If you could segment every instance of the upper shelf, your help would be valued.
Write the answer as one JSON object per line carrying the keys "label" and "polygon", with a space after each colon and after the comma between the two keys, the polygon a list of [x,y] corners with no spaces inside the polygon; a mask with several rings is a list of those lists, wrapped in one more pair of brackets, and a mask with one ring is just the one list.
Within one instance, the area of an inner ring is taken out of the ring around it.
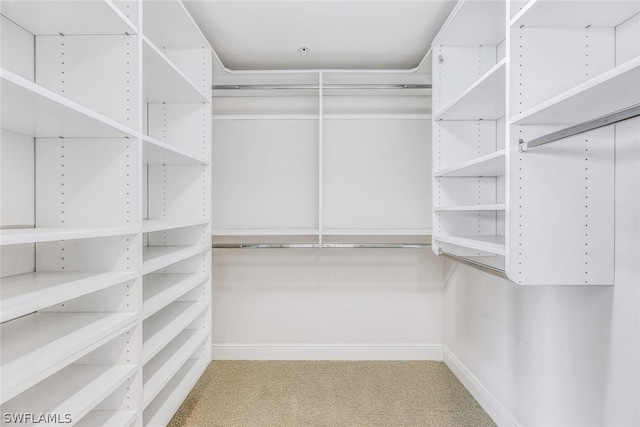
{"label": "upper shelf", "polygon": [[189,13],[180,0],[166,0],[162,1],[152,0],[144,0],[143,9],[144,17],[143,21],[144,25],[144,34],[157,45],[169,48],[210,48],[210,45]]}
{"label": "upper shelf", "polygon": [[19,0],[3,0],[0,4],[2,14],[34,35],[56,35],[123,34],[127,33],[132,34],[137,33],[137,27],[109,0],[78,1],[60,0],[49,1],[39,0],[29,1]]}
{"label": "upper shelf", "polygon": [[518,125],[530,124],[559,125],[573,125],[604,116],[611,113],[619,111],[628,107],[640,104],[640,56],[624,63],[550,99],[512,118],[511,124]]}
{"label": "upper shelf", "polygon": [[35,137],[112,137],[137,136],[137,132],[111,119],[40,86],[5,69],[0,69],[0,76],[2,80],[2,95],[1,106],[2,128],[11,131],[25,135]]}
{"label": "upper shelf", "polygon": [[152,219],[143,221],[143,225],[142,232],[145,233],[175,229],[194,226],[203,225],[209,225],[209,219],[197,218],[199,219],[164,219],[160,220]]}
{"label": "upper shelf", "polygon": [[173,146],[146,135],[142,137],[144,144],[144,164],[171,164],[176,165],[180,164],[189,165],[206,165],[211,164],[209,160],[201,157],[192,155],[179,148]]}
{"label": "upper shelf", "polygon": [[48,228],[34,228],[4,229],[0,230],[0,245],[5,245],[20,244],[68,240],[105,237],[124,235],[132,235],[137,233],[137,229],[132,227],[94,228],[73,228],[52,227]]}
{"label": "upper shelf", "polygon": [[493,67],[456,99],[434,116],[434,120],[497,120],[505,115],[505,79],[506,59],[503,59]]}
{"label": "upper shelf", "polygon": [[485,0],[460,0],[434,40],[431,46],[498,46],[505,38],[505,27],[504,22],[506,13],[505,6],[505,1]]}
{"label": "upper shelf", "polygon": [[585,0],[581,1],[531,0],[510,22],[510,27],[577,27],[584,28],[589,26],[598,27],[615,27],[640,11],[640,4],[637,0],[617,1],[601,1]]}
{"label": "upper shelf", "polygon": [[490,177],[503,176],[505,172],[505,150],[503,149],[460,164],[434,173],[434,177],[442,177],[446,176],[455,177]]}

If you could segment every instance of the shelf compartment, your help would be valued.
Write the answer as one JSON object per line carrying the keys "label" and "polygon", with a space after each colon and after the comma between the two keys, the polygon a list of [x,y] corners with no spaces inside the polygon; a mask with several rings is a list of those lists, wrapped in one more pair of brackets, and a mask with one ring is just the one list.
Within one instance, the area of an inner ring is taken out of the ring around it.
{"label": "shelf compartment", "polygon": [[206,246],[167,245],[165,246],[161,246],[147,246],[143,247],[143,260],[142,275],[147,274],[199,254],[206,252],[210,248]]}
{"label": "shelf compartment", "polygon": [[505,115],[505,81],[506,59],[503,59],[466,90],[456,99],[434,116],[434,120],[497,120]]}
{"label": "shelf compartment", "polygon": [[181,1],[175,0],[156,1],[154,0],[144,0],[144,29],[145,35],[157,45],[172,48],[211,48],[208,42],[191,16],[184,6]]}
{"label": "shelf compartment", "polygon": [[144,383],[144,387],[143,408],[146,408],[170,380],[173,376],[196,351],[202,345],[209,335],[207,331],[194,329],[192,330],[185,330],[170,342],[166,347],[147,363],[145,364],[143,373]]}
{"label": "shelf compartment", "polygon": [[432,240],[441,242],[481,251],[503,256],[505,255],[505,240],[504,236],[487,235],[467,236],[454,236],[434,235]]}
{"label": "shelf compartment", "polygon": [[116,34],[137,34],[137,28],[110,0],[92,1],[19,1],[2,1],[2,14],[34,35],[93,35]]}
{"label": "shelf compartment", "polygon": [[142,232],[145,233],[168,230],[201,225],[205,225],[209,224],[209,219],[179,219],[157,220],[144,220]]}
{"label": "shelf compartment", "polygon": [[615,27],[640,12],[640,4],[636,1],[614,2],[585,0],[587,1],[567,1],[531,0],[510,22],[510,27],[574,27],[585,28],[589,26],[598,27]]}
{"label": "shelf compartment", "polygon": [[330,228],[325,228],[323,231],[323,235],[328,236],[426,236],[431,235],[432,230],[424,228],[416,229],[403,228],[391,229],[364,229]]}
{"label": "shelf compartment", "polygon": [[437,212],[462,211],[504,211],[507,205],[504,204],[488,204],[484,205],[477,205],[455,206],[436,206],[432,209]]}
{"label": "shelf compartment", "polygon": [[243,228],[239,229],[215,229],[211,232],[213,236],[316,236],[320,233],[318,229],[260,229]]}
{"label": "shelf compartment", "polygon": [[505,27],[504,22],[506,13],[504,1],[491,1],[463,0],[458,2],[456,6],[434,39],[432,46],[496,46],[505,39]]}
{"label": "shelf compartment", "polygon": [[144,44],[143,48],[144,68],[144,98],[147,103],[160,103],[164,102],[177,103],[205,103],[209,100],[202,94],[182,71],[161,51],[147,38],[143,36]]}
{"label": "shelf compartment", "polygon": [[498,151],[485,155],[464,163],[434,173],[434,177],[492,177],[503,176],[505,173],[505,150],[503,149]]}
{"label": "shelf compartment", "polygon": [[112,228],[73,228],[51,227],[44,227],[42,228],[32,228],[4,229],[0,230],[0,245],[8,245],[70,240],[96,238],[118,236],[137,234],[137,229],[132,227]]}
{"label": "shelf compartment", "polygon": [[179,164],[190,165],[209,165],[210,161],[204,158],[192,155],[179,148],[175,147],[151,137],[145,135],[142,137],[144,145],[144,164],[161,164],[163,165],[170,164],[181,165]]}
{"label": "shelf compartment", "polygon": [[[0,332],[2,336],[2,384],[0,401],[6,401],[105,343],[120,333],[137,319],[137,315],[132,313],[45,313],[39,312],[0,325]],[[41,356],[47,354],[46,358]]]}
{"label": "shelf compartment", "polygon": [[143,363],[146,363],[157,354],[174,338],[203,313],[207,310],[209,304],[200,302],[174,302],[144,321],[143,328]]}
{"label": "shelf compartment", "polygon": [[21,394],[3,405],[3,411],[15,414],[27,413],[60,414],[70,414],[71,422],[79,419],[87,414],[98,404],[134,374],[137,369],[136,365],[126,364],[122,365],[82,364],[75,364],[69,366]]}
{"label": "shelf compartment", "polygon": [[78,423],[74,424],[77,427],[93,427],[97,426],[110,427],[130,427],[137,418],[137,411],[117,411],[93,410],[81,419]]}
{"label": "shelf compartment", "polygon": [[0,317],[0,322],[5,322],[67,300],[92,293],[137,278],[137,272],[34,272],[0,279],[0,286],[2,290]]}
{"label": "shelf compartment", "polygon": [[157,426],[167,424],[186,396],[205,370],[209,363],[207,359],[190,359],[185,363],[144,411],[144,426]]}
{"label": "shelf compartment", "polygon": [[167,273],[145,275],[143,293],[144,297],[143,308],[143,319],[146,319],[194,288],[209,279],[209,274],[189,274]]}
{"label": "shelf compartment", "polygon": [[511,122],[512,125],[572,125],[584,122],[610,114],[632,106],[640,104],[640,91],[631,89],[640,87],[640,58],[634,58],[575,87],[540,104],[514,117]]}
{"label": "shelf compartment", "polygon": [[1,69],[0,73],[2,88],[2,121],[1,128],[28,136],[37,137],[122,137],[130,136],[137,137],[137,132],[111,119],[40,86],[5,69]]}

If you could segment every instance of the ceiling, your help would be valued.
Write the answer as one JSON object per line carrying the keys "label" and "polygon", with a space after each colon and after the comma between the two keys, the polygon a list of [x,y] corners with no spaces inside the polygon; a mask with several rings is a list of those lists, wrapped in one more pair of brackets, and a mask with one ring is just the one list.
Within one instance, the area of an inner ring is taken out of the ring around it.
{"label": "ceiling", "polygon": [[[316,1],[294,0],[285,1],[201,0],[184,0],[185,5],[213,47],[225,67],[234,70],[303,69],[410,69],[418,66],[430,47],[431,42],[455,5],[455,0],[390,1],[362,1],[356,0],[330,1]],[[299,52],[302,46],[309,47],[306,55]]]}

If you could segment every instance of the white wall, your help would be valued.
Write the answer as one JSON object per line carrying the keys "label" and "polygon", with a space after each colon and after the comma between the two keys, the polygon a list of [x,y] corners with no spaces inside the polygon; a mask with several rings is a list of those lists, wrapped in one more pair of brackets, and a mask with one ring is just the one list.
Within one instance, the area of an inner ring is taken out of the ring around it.
{"label": "white wall", "polygon": [[[519,286],[450,262],[445,263],[445,325],[444,344],[451,353],[484,388],[519,426],[640,426],[640,283],[640,168],[640,135],[637,130],[639,119],[617,125],[615,193],[615,286]],[[483,400],[482,393],[476,393],[478,399]]]}

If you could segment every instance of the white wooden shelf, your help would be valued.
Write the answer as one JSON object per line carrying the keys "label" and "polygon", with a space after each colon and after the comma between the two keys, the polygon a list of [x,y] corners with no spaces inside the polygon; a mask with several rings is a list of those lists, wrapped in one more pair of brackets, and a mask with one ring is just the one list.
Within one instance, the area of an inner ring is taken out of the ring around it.
{"label": "white wooden shelf", "polygon": [[[120,333],[137,320],[137,314],[129,313],[45,313],[39,312],[0,325],[0,332],[2,336],[2,381],[0,402],[6,401],[108,341]],[[47,357],[41,357],[45,353]]]}
{"label": "white wooden shelf", "polygon": [[77,423],[73,425],[76,427],[94,427],[98,426],[109,427],[130,427],[137,418],[137,411],[118,411],[92,410]]}
{"label": "white wooden shelf", "polygon": [[505,1],[488,1],[466,0],[458,3],[453,11],[433,41],[433,46],[495,46],[505,39]]}
{"label": "white wooden shelf", "polygon": [[431,229],[410,229],[406,228],[388,229],[363,229],[329,228],[323,228],[323,235],[328,236],[426,236],[431,235]]}
{"label": "white wooden shelf", "polygon": [[173,376],[184,364],[202,345],[209,335],[207,331],[198,329],[194,329],[183,331],[175,338],[161,351],[143,366],[144,387],[143,408],[146,408],[170,380]]}
{"label": "white wooden shelf", "polygon": [[144,150],[143,151],[144,157],[143,164],[162,164],[167,165],[171,164],[180,165],[210,165],[210,160],[197,156],[192,155],[179,148],[173,146],[146,135],[143,135]]}
{"label": "white wooden shelf", "polygon": [[203,359],[189,359],[173,377],[145,410],[143,417],[145,426],[153,427],[167,424],[171,418],[209,363],[209,360]]}
{"label": "white wooden shelf", "polygon": [[144,277],[143,300],[143,320],[154,314],[178,298],[209,279],[209,274],[203,273],[161,273],[159,274],[149,274]]}
{"label": "white wooden shelf", "polygon": [[182,71],[161,51],[149,40],[143,36],[144,80],[144,100],[149,103],[159,103],[163,102],[182,103],[204,103],[209,100],[202,94]]}
{"label": "white wooden shelf", "polygon": [[145,320],[143,324],[143,363],[146,363],[157,354],[174,338],[203,313],[208,307],[208,303],[196,302],[183,302],[177,301],[170,304],[162,310]]}
{"label": "white wooden shelf", "polygon": [[34,35],[80,35],[129,34],[137,34],[137,27],[109,0],[87,1],[69,1],[65,0],[51,1],[2,1],[2,14]]}
{"label": "white wooden shelf", "polygon": [[181,1],[175,0],[156,1],[154,0],[144,0],[144,34],[157,45],[169,48],[211,48],[208,42]]}
{"label": "white wooden shelf", "polygon": [[503,149],[498,151],[485,155],[464,163],[434,173],[434,177],[492,177],[503,176],[505,172],[505,150]]}
{"label": "white wooden shelf", "polygon": [[499,62],[467,89],[456,99],[444,108],[434,116],[434,120],[497,120],[505,115],[505,92],[506,58]]}
{"label": "white wooden shelf", "polygon": [[120,137],[130,136],[137,137],[137,132],[115,121],[19,76],[2,68],[0,72],[2,88],[1,103],[2,107],[1,116],[2,120],[1,128],[32,137]]}
{"label": "white wooden shelf", "polygon": [[505,240],[504,236],[486,236],[481,235],[473,236],[456,236],[434,235],[432,239],[441,242],[481,251],[503,256],[505,255]]}
{"label": "white wooden shelf", "polygon": [[615,27],[640,12],[640,2],[634,1],[617,2],[609,1],[578,0],[566,1],[532,0],[510,21],[510,27],[574,27],[585,28],[589,26],[596,27]]}
{"label": "white wooden shelf", "polygon": [[510,123],[514,125],[529,125],[534,124],[555,125],[573,125],[604,116],[631,106],[640,104],[640,90],[633,89],[640,87],[640,57],[636,57],[575,87],[556,96],[514,117]]}
{"label": "white wooden shelf", "polygon": [[71,228],[54,227],[50,228],[32,228],[6,229],[0,230],[0,245],[7,245],[69,240],[95,238],[116,236],[137,234],[137,229],[132,227],[112,228]]}
{"label": "white wooden shelf", "polygon": [[91,364],[73,364],[17,396],[3,405],[3,411],[15,414],[26,413],[61,414],[69,414],[72,423],[86,415],[97,405],[135,373],[137,366],[132,364],[109,365]]}
{"label": "white wooden shelf", "polygon": [[137,271],[119,271],[117,272],[36,272],[7,277],[0,279],[0,287],[2,291],[0,311],[0,322],[5,322],[64,301],[104,289],[137,278]]}
{"label": "white wooden shelf", "polygon": [[165,246],[147,246],[143,247],[143,262],[142,275],[147,274],[196,255],[200,254],[210,249],[206,246],[167,245]]}
{"label": "white wooden shelf", "polygon": [[436,206],[432,209],[437,212],[468,211],[504,211],[506,206],[505,204],[489,204],[485,205],[479,205],[457,206]]}
{"label": "white wooden shelf", "polygon": [[[212,117],[213,120],[319,120],[319,114],[305,114],[299,113],[301,114],[214,114]],[[323,118],[327,118],[324,115]]]}
{"label": "white wooden shelf", "polygon": [[242,228],[240,229],[213,229],[212,234],[214,236],[308,236],[316,236],[320,233],[318,229],[264,229]]}
{"label": "white wooden shelf", "polygon": [[178,219],[156,220],[143,220],[143,225],[142,232],[145,233],[159,231],[169,230],[188,227],[202,225],[206,225],[210,222],[209,219],[201,219]]}

